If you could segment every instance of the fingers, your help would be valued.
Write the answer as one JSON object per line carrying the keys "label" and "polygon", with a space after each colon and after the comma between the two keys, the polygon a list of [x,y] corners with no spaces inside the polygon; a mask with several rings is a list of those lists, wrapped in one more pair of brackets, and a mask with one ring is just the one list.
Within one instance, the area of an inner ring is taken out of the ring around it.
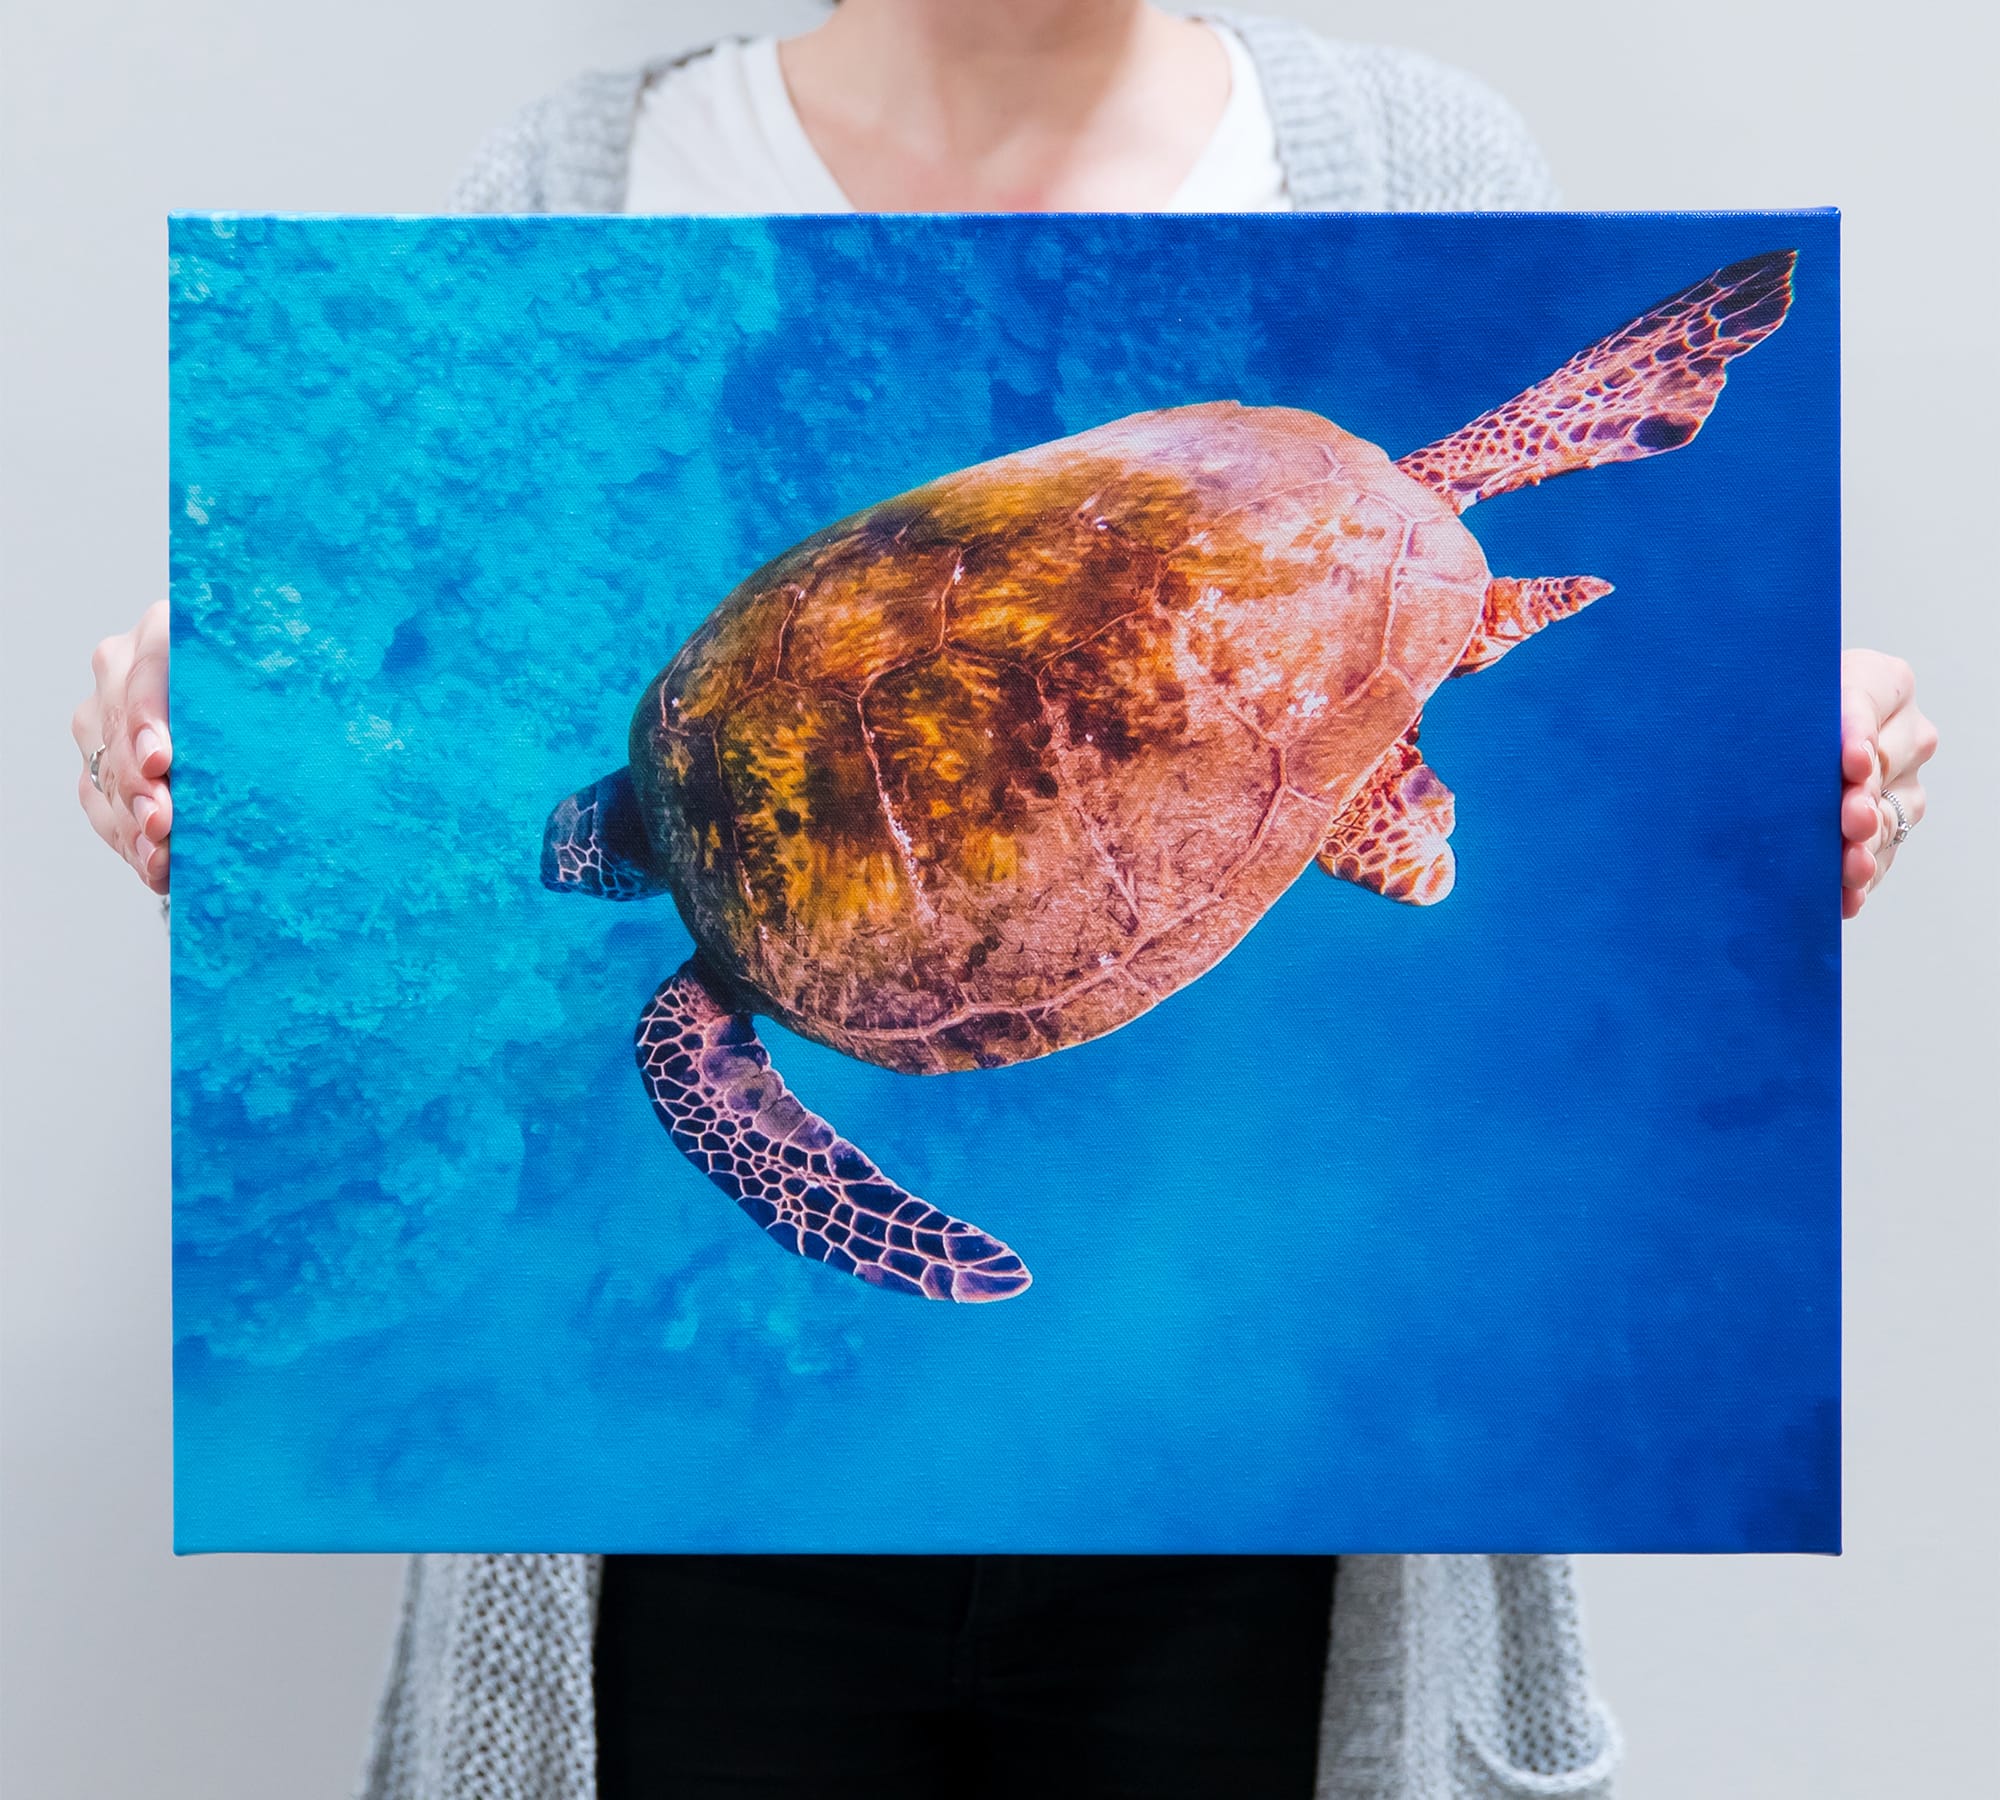
{"label": "fingers", "polygon": [[1843,782],[1864,789],[1879,773],[1876,743],[1878,727],[1872,709],[1864,706],[1850,709],[1844,706],[1841,730],[1841,773]]}
{"label": "fingers", "polygon": [[167,845],[137,829],[131,812],[98,791],[91,783],[87,768],[80,770],[76,782],[79,802],[96,834],[157,892],[165,893]]}
{"label": "fingers", "polygon": [[[1884,880],[1900,850],[1894,839],[1900,824],[1893,806],[1851,788],[1843,799],[1842,814],[1843,849],[1841,875],[1844,919],[1856,916],[1864,899]],[[1913,780],[1890,787],[1913,831],[1927,810],[1927,796],[1921,783]],[[1868,828],[1859,834],[1853,828],[1857,808],[1866,809]]]}
{"label": "fingers", "polygon": [[[133,654],[126,678],[125,711],[130,737],[129,762],[132,809],[137,832],[163,846],[171,829],[172,801],[168,778],[174,753],[169,730],[169,615],[166,601],[150,607],[133,634]],[[155,870],[148,859],[152,855],[139,845],[138,867],[163,892],[165,856],[161,851]]]}
{"label": "fingers", "polygon": [[124,702],[126,684],[132,660],[134,634],[114,635],[101,640],[93,650],[91,662],[95,686],[93,700],[85,704],[93,710],[96,734],[95,743],[78,742],[86,756],[102,745],[97,772],[97,789],[116,805],[122,795],[130,761]]}
{"label": "fingers", "polygon": [[78,798],[87,818],[99,837],[116,852],[130,860],[128,842],[123,841],[125,821],[120,811],[92,785],[87,767],[78,774]]}
{"label": "fingers", "polygon": [[[1927,808],[1927,794],[1921,781],[1911,780],[1890,785],[1884,792],[1893,793],[1895,801],[1902,808],[1902,817],[1913,830],[1924,818]],[[1881,830],[1877,848],[1878,858],[1882,846],[1892,847],[1900,822],[1894,807],[1884,801],[1878,803],[1881,816]]]}
{"label": "fingers", "polygon": [[[87,765],[78,775],[78,799],[94,831],[134,869],[154,892],[167,892],[168,849],[173,812],[166,776],[173,752],[167,734],[167,609],[164,601],[151,608],[132,632],[105,637],[94,649],[91,660],[95,690],[72,714],[72,735]],[[93,751],[99,752],[94,784],[87,763]]]}
{"label": "fingers", "polygon": [[1908,661],[1873,650],[1857,649],[1842,653],[1841,672],[1844,720],[1851,706],[1858,712],[1864,707],[1876,725],[1883,723],[1909,702],[1914,693],[1915,675]]}
{"label": "fingers", "polygon": [[1840,813],[1843,918],[1853,918],[1893,865],[1899,847],[1894,840],[1901,823],[1894,808],[1880,798],[1891,792],[1912,829],[1922,820],[1928,801],[1917,772],[1937,752],[1937,729],[1915,703],[1915,674],[1905,660],[1869,650],[1852,650],[1842,654],[1841,769],[1844,788]]}
{"label": "fingers", "polygon": [[75,709],[72,720],[72,731],[80,751],[87,757],[99,745],[107,742],[107,707],[123,692],[125,673],[130,664],[131,645],[129,635],[104,638],[94,647],[91,658],[94,692]]}
{"label": "fingers", "polygon": [[1850,650],[1843,654],[1841,666],[1841,759],[1843,780],[1856,783],[1881,782],[1885,767],[1880,739],[1897,715],[1913,700],[1915,675],[1907,661],[1872,650]]}
{"label": "fingers", "polygon": [[[1895,811],[1885,800],[1858,787],[1848,787],[1843,796],[1840,815],[1841,836],[1847,846],[1860,845],[1877,852],[1890,843],[1899,824]],[[1893,792],[1912,829],[1923,819],[1928,798],[1921,782],[1912,778],[1890,781],[1882,792]]]}
{"label": "fingers", "polygon": [[1862,784],[1851,784],[1844,790],[1840,811],[1840,832],[1844,843],[1850,845],[1871,845],[1881,834],[1881,809],[1876,797]]}
{"label": "fingers", "polygon": [[1879,775],[1877,743],[1881,723],[1874,696],[1864,684],[1849,681],[1843,678],[1841,699],[1841,774],[1844,782],[1864,786]]}
{"label": "fingers", "polygon": [[150,608],[134,632],[130,665],[125,679],[125,709],[132,738],[134,771],[154,781],[164,777],[172,761],[172,746],[167,726],[169,699],[169,650],[166,602],[161,602]]}
{"label": "fingers", "polygon": [[1919,769],[1934,756],[1938,747],[1938,730],[1914,703],[1905,706],[1883,724],[1878,740],[1883,786],[1901,791],[1911,783]]}
{"label": "fingers", "polygon": [[[1898,837],[1905,822],[1912,831],[1921,822],[1927,809],[1927,796],[1921,783],[1914,780],[1884,789],[1885,798],[1878,802],[1881,818],[1879,834],[1870,847],[1876,868],[1870,886],[1878,885],[1884,879],[1900,848]],[[1889,803],[1888,795],[1894,795],[1895,806]]]}
{"label": "fingers", "polygon": [[130,806],[136,829],[153,841],[164,843],[169,837],[172,827],[173,810],[171,789],[163,784],[157,789],[158,799],[150,793],[135,795]]}
{"label": "fingers", "polygon": [[149,888],[156,894],[165,895],[170,891],[170,880],[169,867],[171,856],[171,847],[162,842],[146,852],[146,860],[140,871]]}

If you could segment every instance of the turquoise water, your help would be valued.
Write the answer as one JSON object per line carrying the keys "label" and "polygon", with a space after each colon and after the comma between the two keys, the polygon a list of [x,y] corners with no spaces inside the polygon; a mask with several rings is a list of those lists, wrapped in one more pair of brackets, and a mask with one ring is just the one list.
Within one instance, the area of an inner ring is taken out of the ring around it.
{"label": "turquoise water", "polygon": [[[176,1533],[181,1549],[1827,1550],[1838,1543],[1837,280],[1832,216],[441,220],[175,218],[172,247]],[[1443,434],[1708,270],[1782,244],[1802,251],[1792,317],[1733,370],[1712,422],[1686,450],[1487,502],[1467,517],[1498,573],[1600,573],[1617,592],[1431,702],[1423,745],[1457,799],[1458,888],[1433,909],[1396,906],[1310,871],[1222,966],[1122,1032],[1041,1062],[951,1078],[890,1075],[761,1026],[792,1087],[908,1187],[1011,1242],[1037,1277],[1020,1300],[966,1308],[906,1301],[781,1253],[668,1143],[631,1065],[637,1012],[690,947],[670,904],[608,906],[539,885],[540,832],[555,800],[621,764],[631,706],[657,668],[743,573],[824,522],[936,474],[1143,408],[1219,397],[1315,408],[1397,454]]]}

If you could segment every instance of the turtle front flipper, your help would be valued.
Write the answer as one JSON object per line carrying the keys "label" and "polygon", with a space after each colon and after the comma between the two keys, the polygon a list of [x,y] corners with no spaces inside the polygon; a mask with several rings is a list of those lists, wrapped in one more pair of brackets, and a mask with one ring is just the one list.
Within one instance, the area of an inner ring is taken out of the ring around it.
{"label": "turtle front flipper", "polygon": [[1738,262],[1677,293],[1575,357],[1547,378],[1448,437],[1398,459],[1397,468],[1437,492],[1461,513],[1474,503],[1568,472],[1651,456],[1684,446],[1698,433],[1725,384],[1725,364],[1777,329],[1789,309],[1795,252],[1785,249]]}
{"label": "turtle front flipper", "polygon": [[636,791],[628,769],[622,768],[560,801],[545,826],[540,868],[543,885],[555,890],[574,890],[617,901],[650,898],[669,891],[668,883],[655,868]]}
{"label": "turtle front flipper", "polygon": [[1357,793],[1329,828],[1315,859],[1331,875],[1408,904],[1429,905],[1445,898],[1455,881],[1455,858],[1447,840],[1455,824],[1453,794],[1426,764],[1416,746],[1419,727],[1413,724],[1379,761]]}
{"label": "turtle front flipper", "polygon": [[940,1300],[975,1302],[1010,1298],[1031,1284],[1028,1269],[1005,1244],[903,1190],[791,1094],[758,1039],[751,1016],[728,1005],[697,956],[661,985],[642,1015],[636,1039],[636,1056],[653,1104],[674,1142],[691,1161],[787,1250],[838,1267],[874,1285]]}

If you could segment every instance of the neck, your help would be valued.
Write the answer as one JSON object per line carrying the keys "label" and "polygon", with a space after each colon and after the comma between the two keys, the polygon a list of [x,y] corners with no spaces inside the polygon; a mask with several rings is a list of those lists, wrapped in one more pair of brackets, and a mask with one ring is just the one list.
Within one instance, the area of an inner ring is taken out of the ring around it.
{"label": "neck", "polygon": [[1193,164],[1228,99],[1227,61],[1210,31],[1138,0],[845,0],[820,27],[781,46],[781,63],[802,123],[834,175],[856,206],[898,208],[1160,204]]}

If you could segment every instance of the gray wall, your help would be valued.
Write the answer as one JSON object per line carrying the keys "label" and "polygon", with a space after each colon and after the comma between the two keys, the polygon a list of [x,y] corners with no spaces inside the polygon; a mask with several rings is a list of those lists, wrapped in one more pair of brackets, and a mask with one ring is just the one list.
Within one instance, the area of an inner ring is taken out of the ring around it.
{"label": "gray wall", "polygon": [[[7,532],[5,998],[4,1781],[18,1795],[227,1799],[342,1793],[352,1773],[387,1641],[398,1567],[386,1558],[170,1558],[166,942],[136,881],[97,848],[74,805],[67,723],[96,637],[127,625],[164,584],[164,213],[171,207],[425,211],[486,125],[569,71],[732,29],[793,28],[810,7],[629,0],[360,0],[319,8],[218,0],[71,0],[9,12],[4,82]],[[1928,820],[1888,889],[1848,933],[1848,1555],[1836,1560],[1591,1559],[1585,1580],[1603,1679],[1635,1746],[1628,1800],[1853,1800],[1982,1792],[1996,1673],[1993,1110],[1995,704],[1989,441],[1996,416],[1993,31],[1989,9],[1703,0],[1643,10],[1575,0],[1367,6],[1293,3],[1329,31],[1417,44],[1481,73],[1522,106],[1580,206],[1840,204],[1847,208],[1848,637],[1907,653],[1945,736]]]}

